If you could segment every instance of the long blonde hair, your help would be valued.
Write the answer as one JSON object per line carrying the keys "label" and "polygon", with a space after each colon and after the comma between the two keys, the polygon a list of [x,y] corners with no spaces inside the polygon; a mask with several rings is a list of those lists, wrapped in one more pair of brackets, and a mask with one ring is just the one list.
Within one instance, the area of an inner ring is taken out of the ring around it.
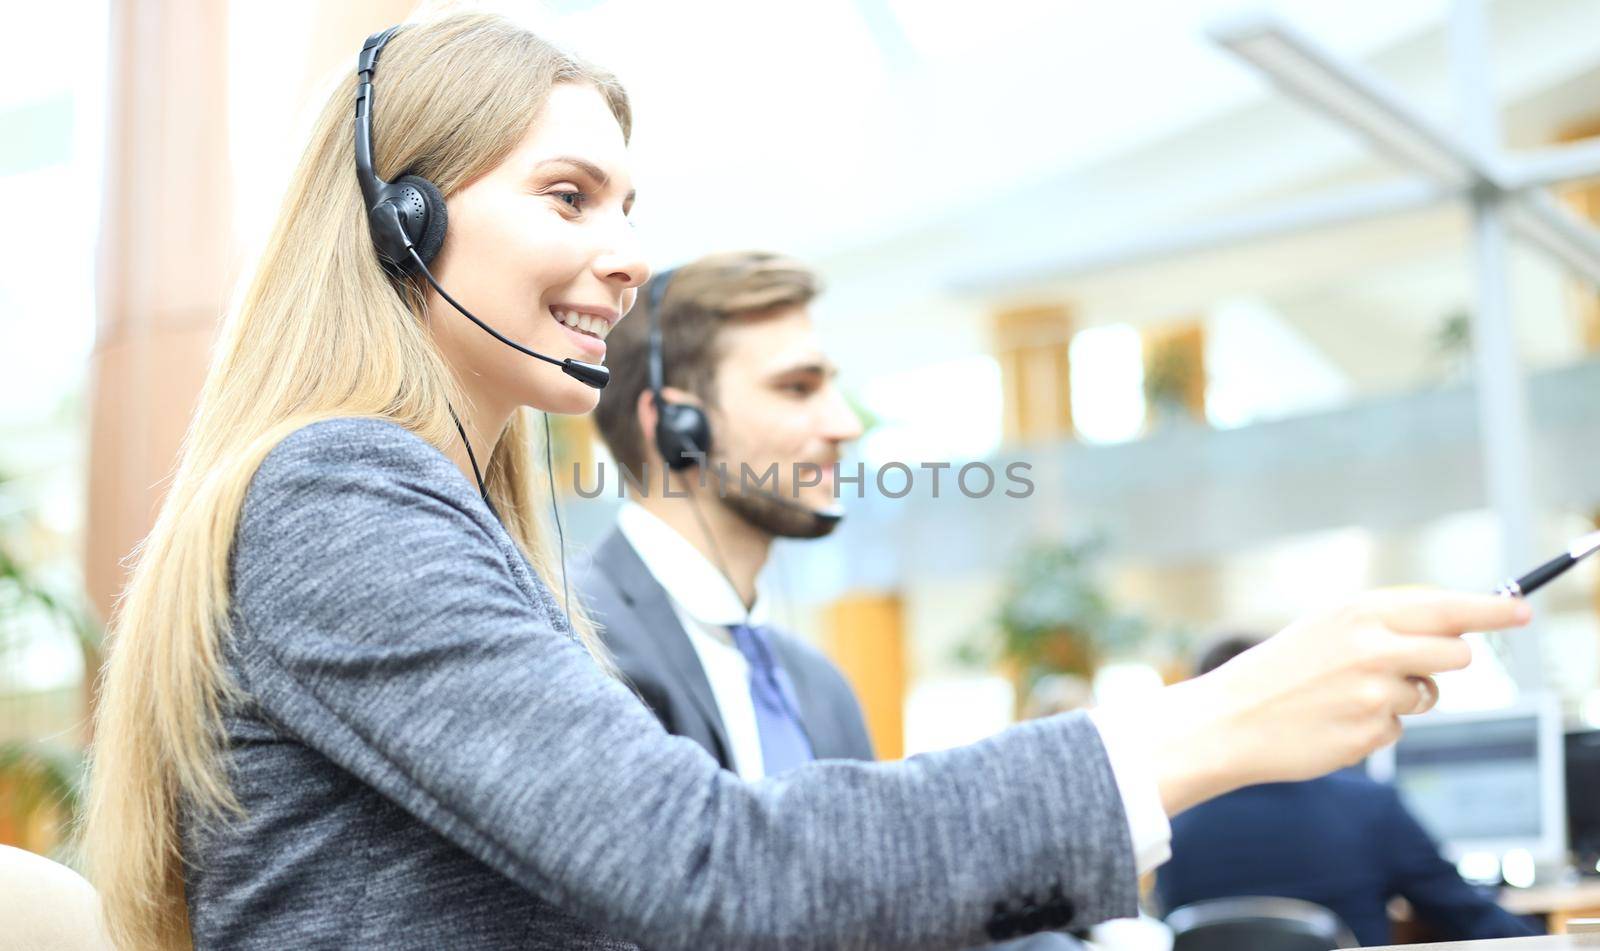
{"label": "long blonde hair", "polygon": [[[222,660],[227,627],[230,547],[247,487],[264,456],[288,434],[318,419],[357,416],[393,420],[441,449],[459,438],[449,409],[465,399],[426,330],[420,288],[391,279],[379,265],[369,235],[353,165],[354,69],[321,112],[257,268],[222,329],[172,484],[114,616],[97,720],[82,849],[117,945],[126,948],[190,947],[178,820],[223,820],[240,807],[230,791],[220,744],[220,711],[231,690]],[[501,162],[522,138],[556,84],[587,83],[601,91],[627,138],[632,121],[625,93],[612,76],[575,59],[503,18],[483,14],[462,14],[404,27],[387,46],[374,82],[376,170],[389,181],[406,172],[430,178],[447,196]],[[541,487],[532,424],[520,410],[501,434],[485,473],[494,507],[541,577],[551,581],[543,515],[549,497]],[[573,622],[601,666],[611,669],[591,627],[579,616]]]}

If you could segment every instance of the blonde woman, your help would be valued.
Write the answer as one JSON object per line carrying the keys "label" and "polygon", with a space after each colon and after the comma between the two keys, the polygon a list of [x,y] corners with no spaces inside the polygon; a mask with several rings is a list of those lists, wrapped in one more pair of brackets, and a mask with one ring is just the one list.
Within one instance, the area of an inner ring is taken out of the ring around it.
{"label": "blonde woman", "polygon": [[1426,674],[1467,663],[1457,632],[1523,622],[1521,605],[1459,595],[1372,596],[1311,617],[1208,677],[1167,691],[1144,711],[1042,718],[975,745],[893,764],[818,762],[761,783],[743,783],[690,741],[672,737],[614,676],[581,617],[569,619],[546,550],[537,456],[525,409],[578,414],[596,405],[594,388],[503,343],[567,360],[598,361],[608,327],[627,312],[647,270],[629,225],[628,101],[612,77],[493,17],[466,15],[401,28],[371,76],[375,172],[391,183],[407,173],[431,180],[448,206],[448,227],[429,272],[505,342],[459,315],[426,280],[380,263],[352,162],[353,77],[326,104],[248,293],[227,321],[175,481],[118,612],[97,732],[85,848],[113,930],[123,948],[939,948],[1133,914],[1137,872],[1162,856],[1168,813],[1246,783],[1313,776],[1354,760],[1395,735],[1397,716],[1427,706]]}

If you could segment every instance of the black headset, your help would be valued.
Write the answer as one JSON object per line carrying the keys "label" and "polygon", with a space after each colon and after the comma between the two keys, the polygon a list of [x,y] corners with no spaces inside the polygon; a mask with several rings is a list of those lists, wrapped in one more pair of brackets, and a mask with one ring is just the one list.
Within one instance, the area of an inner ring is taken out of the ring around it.
{"label": "black headset", "polygon": [[[441,287],[428,267],[443,245],[447,222],[446,202],[438,187],[422,176],[404,174],[392,183],[384,181],[374,170],[371,114],[373,101],[372,80],[383,47],[401,27],[395,26],[367,37],[359,54],[354,136],[355,166],[372,239],[382,265],[396,277],[410,277],[420,274],[453,308],[500,342],[524,354],[561,367],[566,374],[599,390],[609,382],[609,370],[601,365],[584,363],[570,358],[557,359],[519,345],[477,318]],[[565,561],[565,544],[554,484],[549,414],[544,414],[547,476],[560,549],[564,613],[570,600]],[[464,445],[483,501],[496,518],[478,462],[460,420],[451,407],[451,414]]]}
{"label": "black headset", "polygon": [[564,373],[596,389],[603,388],[609,380],[609,370],[601,365],[581,362],[571,358],[559,359],[531,350],[507,338],[469,312],[440,286],[428,267],[443,245],[447,224],[446,202],[439,189],[429,179],[405,173],[392,183],[385,181],[375,172],[371,114],[373,103],[372,78],[384,46],[401,27],[397,26],[371,35],[364,43],[358,61],[354,143],[356,172],[367,214],[370,235],[383,265],[395,276],[421,275],[450,305],[502,343],[526,355],[561,367]]}
{"label": "black headset", "polygon": [[706,462],[712,447],[711,422],[702,408],[696,405],[667,401],[663,395],[664,379],[664,361],[660,307],[676,269],[668,269],[655,278],[650,287],[649,300],[649,386],[657,413],[655,429],[655,443],[669,470],[680,471]]}
{"label": "black headset", "polygon": [[382,262],[394,274],[404,276],[419,274],[436,256],[442,246],[447,224],[446,202],[438,188],[428,179],[415,175],[404,175],[393,183],[385,182],[374,170],[371,115],[372,97],[371,80],[383,47],[400,28],[396,26],[372,35],[364,43],[358,61],[358,80],[355,120],[355,166],[368,218],[369,230]]}

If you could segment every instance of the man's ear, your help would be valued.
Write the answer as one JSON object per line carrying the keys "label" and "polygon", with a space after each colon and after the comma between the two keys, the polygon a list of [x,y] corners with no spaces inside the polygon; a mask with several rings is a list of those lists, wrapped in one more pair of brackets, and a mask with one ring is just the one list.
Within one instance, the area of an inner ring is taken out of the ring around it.
{"label": "man's ear", "polygon": [[676,404],[701,405],[703,400],[689,392],[675,387],[662,387],[662,397],[667,402]]}
{"label": "man's ear", "polygon": [[[656,406],[653,392],[647,388],[640,393],[636,406],[636,418],[639,426],[639,430],[645,449],[645,459],[654,464],[661,464],[662,457],[656,444],[655,431],[659,414]],[[664,400],[669,403],[702,406],[702,400],[687,391],[674,387],[663,387],[661,393]]]}
{"label": "man's ear", "polygon": [[639,393],[636,405],[636,419],[644,449],[644,459],[653,464],[659,463],[661,458],[655,443],[655,429],[659,416],[652,391],[647,388]]}

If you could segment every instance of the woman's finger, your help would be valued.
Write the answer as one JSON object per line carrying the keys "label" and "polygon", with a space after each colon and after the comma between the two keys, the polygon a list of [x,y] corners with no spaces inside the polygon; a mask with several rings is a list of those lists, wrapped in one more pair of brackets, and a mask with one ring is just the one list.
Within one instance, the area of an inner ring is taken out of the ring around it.
{"label": "woman's finger", "polygon": [[1369,604],[1378,621],[1396,631],[1411,634],[1457,635],[1472,631],[1490,631],[1523,626],[1531,619],[1531,609],[1524,600],[1495,595],[1419,590],[1380,592]]}
{"label": "woman's finger", "polygon": [[1469,644],[1457,637],[1440,637],[1388,632],[1388,649],[1387,660],[1393,670],[1401,674],[1422,675],[1464,669],[1472,661],[1472,651]]}

